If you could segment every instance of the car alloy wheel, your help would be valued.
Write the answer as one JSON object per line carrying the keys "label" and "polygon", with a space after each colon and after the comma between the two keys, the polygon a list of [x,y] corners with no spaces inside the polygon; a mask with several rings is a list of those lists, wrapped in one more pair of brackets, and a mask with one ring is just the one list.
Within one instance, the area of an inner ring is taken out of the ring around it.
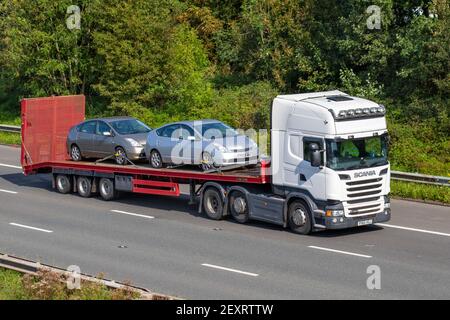
{"label": "car alloy wheel", "polygon": [[126,162],[126,155],[125,151],[121,148],[117,148],[116,151],[115,156],[115,160],[118,165],[124,165]]}
{"label": "car alloy wheel", "polygon": [[150,163],[153,168],[161,168],[162,166],[162,161],[161,156],[159,152],[155,150],[154,149],[151,153],[150,158]]}
{"label": "car alloy wheel", "polygon": [[201,168],[203,171],[208,171],[213,169],[214,167],[214,165],[212,157],[208,152],[204,152],[202,155],[202,159]]}
{"label": "car alloy wheel", "polygon": [[74,145],[71,148],[71,156],[72,160],[76,161],[80,161],[82,157],[81,156],[81,152],[78,146]]}

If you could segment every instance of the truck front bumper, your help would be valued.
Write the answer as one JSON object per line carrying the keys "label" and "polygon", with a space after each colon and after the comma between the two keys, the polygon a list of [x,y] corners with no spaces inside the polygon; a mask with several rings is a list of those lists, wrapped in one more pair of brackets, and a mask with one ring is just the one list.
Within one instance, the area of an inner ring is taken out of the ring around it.
{"label": "truck front bumper", "polygon": [[373,215],[354,217],[324,217],[322,223],[327,229],[343,229],[355,227],[368,225],[372,225],[378,223],[389,221],[391,217],[391,213],[389,208],[387,208],[382,212],[375,214],[377,215]]}

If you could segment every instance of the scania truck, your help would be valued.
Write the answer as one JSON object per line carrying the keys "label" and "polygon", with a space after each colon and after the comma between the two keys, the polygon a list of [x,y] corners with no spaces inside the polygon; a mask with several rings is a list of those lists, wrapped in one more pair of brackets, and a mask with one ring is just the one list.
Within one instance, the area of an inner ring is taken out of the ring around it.
{"label": "scania truck", "polygon": [[98,195],[105,200],[112,200],[119,194],[130,192],[162,196],[182,196],[180,185],[189,186],[189,204],[198,204],[198,210],[212,219],[219,220],[230,216],[240,223],[245,223],[250,220],[259,220],[289,228],[296,233],[303,234],[326,229],[342,229],[369,225],[390,220],[390,169],[388,159],[388,135],[385,116],[386,108],[382,105],[338,91],[280,95],[274,98],[271,105],[270,151],[271,157],[260,161],[259,165],[253,168],[243,167],[225,171],[203,172],[188,167],[155,169],[142,164],[122,166],[106,162],[71,161],[67,152],[66,139],[69,129],[85,118],[85,96],[72,96],[22,99],[22,154],[21,158],[24,174],[51,173],[53,178],[53,187],[62,193],[76,192],[82,197]]}

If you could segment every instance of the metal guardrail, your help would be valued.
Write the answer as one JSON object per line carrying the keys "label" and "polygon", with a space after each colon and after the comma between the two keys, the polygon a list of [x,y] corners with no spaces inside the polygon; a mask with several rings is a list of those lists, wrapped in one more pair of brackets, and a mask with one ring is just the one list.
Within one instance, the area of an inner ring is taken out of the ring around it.
{"label": "metal guardrail", "polygon": [[[395,180],[418,183],[435,185],[444,186],[450,186],[450,178],[448,177],[427,175],[415,173],[411,173],[396,171],[391,171],[391,179]],[[9,132],[13,132],[20,133],[21,129],[21,126],[3,125],[0,124],[0,131]]]}
{"label": "metal guardrail", "polygon": [[19,126],[8,125],[4,125],[0,124],[0,131],[6,132],[10,132],[19,133],[21,132],[21,127]]}
{"label": "metal guardrail", "polygon": [[[71,274],[68,271],[58,268],[46,265],[40,263],[0,253],[0,267],[35,276],[39,275],[38,271],[49,271],[58,275],[67,276]],[[151,300],[179,300],[178,297],[152,292],[145,288],[138,287],[110,280],[102,279],[88,275],[83,274],[79,274],[80,280],[90,282],[97,283],[105,286],[110,289],[127,289],[137,293],[140,295],[140,299]]]}
{"label": "metal guardrail", "polygon": [[415,173],[410,173],[395,171],[391,171],[391,179],[395,180],[411,182],[427,184],[443,186],[445,186],[449,187],[450,185],[450,178],[448,177],[427,175]]}

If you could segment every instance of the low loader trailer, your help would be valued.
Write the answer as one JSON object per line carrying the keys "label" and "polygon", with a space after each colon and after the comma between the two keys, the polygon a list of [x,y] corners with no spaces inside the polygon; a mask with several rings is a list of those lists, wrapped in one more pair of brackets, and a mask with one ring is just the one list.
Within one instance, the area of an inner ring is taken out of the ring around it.
{"label": "low loader trailer", "polygon": [[390,219],[389,181],[390,175],[389,163],[387,159],[387,133],[384,107],[371,101],[350,96],[340,91],[329,91],[317,93],[276,96],[271,105],[271,159],[262,159],[256,167],[242,167],[210,172],[203,172],[187,166],[156,169],[144,164],[117,165],[110,162],[71,161],[66,144],[67,134],[70,128],[85,119],[85,99],[83,95],[25,99],[21,101],[22,130],[21,163],[25,175],[48,173],[52,175],[53,187],[60,193],[78,193],[82,198],[97,195],[108,202],[115,199],[119,193],[136,193],[165,196],[181,196],[180,185],[189,185],[189,204],[198,203],[199,212],[206,214],[210,219],[219,220],[230,216],[240,223],[245,223],[249,220],[258,220],[287,227],[299,234],[328,229],[341,229],[383,222]]}

